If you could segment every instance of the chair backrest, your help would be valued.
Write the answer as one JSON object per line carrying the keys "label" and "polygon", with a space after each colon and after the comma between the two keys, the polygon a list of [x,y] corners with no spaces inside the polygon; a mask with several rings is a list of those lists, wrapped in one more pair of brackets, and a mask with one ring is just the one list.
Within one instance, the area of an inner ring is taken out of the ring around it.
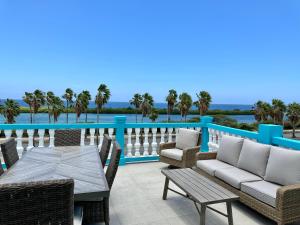
{"label": "chair backrest", "polygon": [[55,131],[54,140],[54,145],[57,146],[78,146],[80,145],[81,137],[81,130],[79,129],[70,129],[68,130],[57,130]]}
{"label": "chair backrest", "polygon": [[201,138],[200,136],[201,136],[199,131],[197,131],[190,129],[180,128],[177,135],[176,140],[176,148],[181,149],[192,148],[198,146]]}
{"label": "chair backrest", "polygon": [[108,167],[106,171],[106,177],[109,188],[111,188],[118,169],[121,153],[121,149],[118,143],[116,142],[114,142],[111,156],[110,161]]}
{"label": "chair backrest", "polygon": [[104,168],[108,157],[112,141],[112,139],[108,136],[110,135],[104,134],[104,138],[102,144],[100,152],[99,151],[101,161],[102,163],[103,168]]}
{"label": "chair backrest", "polygon": [[65,180],[56,180],[37,182],[19,183],[0,185],[0,224],[12,225],[35,224],[64,224],[69,225],[73,224],[74,202],[74,182],[70,178]]}
{"label": "chair backrest", "polygon": [[12,138],[8,139],[8,140],[1,144],[1,149],[5,164],[6,164],[6,168],[8,169],[13,165],[19,160],[19,158],[16,145],[16,141]]}

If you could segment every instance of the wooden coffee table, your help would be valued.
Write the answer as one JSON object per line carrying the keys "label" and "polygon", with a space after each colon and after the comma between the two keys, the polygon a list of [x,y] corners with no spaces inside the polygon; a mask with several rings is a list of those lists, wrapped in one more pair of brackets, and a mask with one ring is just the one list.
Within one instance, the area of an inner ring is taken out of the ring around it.
{"label": "wooden coffee table", "polygon": [[[239,199],[239,197],[231,192],[212,181],[203,176],[191,169],[180,169],[168,170],[166,169],[161,172],[166,176],[164,189],[163,194],[163,200],[167,200],[167,194],[168,190],[172,191],[180,195],[193,201],[198,212],[200,216],[200,225],[205,225],[205,219],[206,209],[208,208],[228,218],[229,225],[233,225],[232,208],[231,203]],[[227,214],[219,211],[209,206],[209,205],[218,203],[226,203],[227,209]],[[169,182],[170,180],[179,187],[182,191],[186,193],[185,195],[169,187]],[[200,209],[198,206],[199,203]]]}

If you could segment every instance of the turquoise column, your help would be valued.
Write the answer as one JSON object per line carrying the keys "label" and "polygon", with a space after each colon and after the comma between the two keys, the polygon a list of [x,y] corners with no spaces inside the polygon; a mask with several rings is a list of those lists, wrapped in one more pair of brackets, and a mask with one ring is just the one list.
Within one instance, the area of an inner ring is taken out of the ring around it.
{"label": "turquoise column", "polygon": [[209,116],[203,116],[200,119],[201,124],[202,122],[202,136],[201,149],[199,149],[203,152],[208,152],[209,150],[208,144],[209,140],[209,134],[207,124],[212,123],[213,121],[213,117]]}
{"label": "turquoise column", "polygon": [[273,137],[283,137],[283,127],[279,125],[267,124],[261,124],[259,125],[258,134],[259,132],[258,142],[265,144],[272,144],[272,141]]}
{"label": "turquoise column", "polygon": [[125,134],[125,130],[126,116],[115,116],[116,130],[116,140],[120,146],[122,151],[121,153],[120,164],[121,165],[125,165],[126,163],[124,154],[125,140],[124,136]]}

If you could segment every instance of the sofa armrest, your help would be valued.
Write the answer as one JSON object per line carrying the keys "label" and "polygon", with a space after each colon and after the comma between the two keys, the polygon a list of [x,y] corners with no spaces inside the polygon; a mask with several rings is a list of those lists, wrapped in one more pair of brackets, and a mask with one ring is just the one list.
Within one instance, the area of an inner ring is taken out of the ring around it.
{"label": "sofa armrest", "polygon": [[277,190],[276,201],[276,207],[279,212],[280,212],[282,217],[284,217],[288,215],[291,216],[299,217],[300,213],[300,184],[296,184],[294,185],[290,185],[284,186],[280,188]]}
{"label": "sofa armrest", "polygon": [[216,159],[217,155],[217,152],[198,152],[196,155],[196,160],[205,160]]}
{"label": "sofa armrest", "polygon": [[157,153],[160,154],[161,150],[168,149],[170,149],[175,148],[176,144],[176,142],[169,142],[167,143],[163,143],[159,145],[159,149],[158,149]]}
{"label": "sofa armrest", "polygon": [[196,155],[199,151],[200,150],[200,146],[194,146],[196,147],[185,149],[184,148],[183,153],[182,160],[185,167],[190,167],[194,166],[194,165],[196,161]]}

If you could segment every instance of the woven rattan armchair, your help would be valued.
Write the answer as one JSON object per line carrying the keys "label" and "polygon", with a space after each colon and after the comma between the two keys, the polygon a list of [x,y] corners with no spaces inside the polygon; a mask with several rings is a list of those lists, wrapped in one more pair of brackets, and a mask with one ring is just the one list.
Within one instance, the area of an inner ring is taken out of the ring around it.
{"label": "woven rattan armchair", "polygon": [[55,130],[54,141],[54,145],[57,146],[79,146],[81,141],[81,130],[79,129],[71,129],[69,130]]}
{"label": "woven rattan armchair", "polygon": [[[222,186],[232,192],[240,196],[240,202],[246,205],[274,221],[279,225],[283,225],[295,222],[300,221],[300,184],[291,185],[283,186],[277,190],[276,199],[276,207],[273,207],[239,190],[217,178],[212,176],[197,167],[195,170],[206,177]],[[216,159],[218,153],[214,152],[199,152],[196,156],[196,160],[207,160]]]}
{"label": "woven rattan armchair", "polygon": [[179,129],[179,133],[178,133],[176,138],[176,142],[172,142],[160,144],[159,148],[158,153],[160,157],[160,161],[168,164],[174,167],[186,168],[190,168],[194,166],[195,162],[195,157],[196,153],[200,151],[200,147],[201,137],[200,132],[194,130],[186,129]]}
{"label": "woven rattan armchair", "polygon": [[8,140],[1,144],[1,149],[5,164],[7,169],[8,169],[16,163],[19,159],[18,152],[17,153],[16,143],[14,139],[12,138],[8,139]]}
{"label": "woven rattan armchair", "polygon": [[[98,202],[81,202],[75,203],[83,207],[83,224],[88,224],[92,223],[105,222],[106,225],[109,225],[109,198],[103,198],[103,200]],[[121,149],[118,143],[114,141],[113,148],[110,160],[108,167],[106,171],[106,177],[109,188],[111,189],[117,172],[121,155]]]}
{"label": "woven rattan armchair", "polygon": [[112,139],[108,136],[110,135],[104,134],[104,138],[102,144],[99,154],[100,154],[100,157],[103,168],[104,168],[108,157],[112,141]]}
{"label": "woven rattan armchair", "polygon": [[41,225],[56,224],[71,225],[73,224],[74,192],[74,182],[70,178],[65,180],[56,180],[37,182],[18,183],[10,184],[0,185],[0,225]]}

